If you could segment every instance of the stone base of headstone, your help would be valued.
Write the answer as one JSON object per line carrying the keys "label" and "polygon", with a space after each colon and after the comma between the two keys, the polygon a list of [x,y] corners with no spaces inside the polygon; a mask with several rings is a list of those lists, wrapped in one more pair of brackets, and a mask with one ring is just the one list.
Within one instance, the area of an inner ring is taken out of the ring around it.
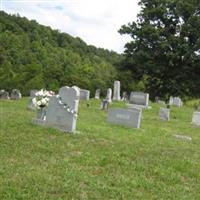
{"label": "stone base of headstone", "polygon": [[32,122],[32,123],[36,125],[45,126],[46,124],[46,120],[39,119],[35,118],[37,119],[33,119]]}

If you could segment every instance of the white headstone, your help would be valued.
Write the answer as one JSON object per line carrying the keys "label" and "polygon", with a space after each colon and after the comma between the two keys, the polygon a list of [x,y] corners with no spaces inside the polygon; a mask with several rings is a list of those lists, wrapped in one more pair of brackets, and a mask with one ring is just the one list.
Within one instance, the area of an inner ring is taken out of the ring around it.
{"label": "white headstone", "polygon": [[100,99],[100,89],[97,89],[95,92],[95,99]]}
{"label": "white headstone", "polygon": [[200,126],[200,112],[195,111],[194,113],[193,111],[192,124],[196,126]]}
{"label": "white headstone", "polygon": [[106,99],[107,99],[110,104],[112,101],[112,89],[110,88],[108,88],[107,93]]}
{"label": "white headstone", "polygon": [[159,115],[159,117],[161,120],[168,121],[170,120],[170,109],[164,108],[160,108]]}
{"label": "white headstone", "polygon": [[113,100],[120,101],[121,100],[120,93],[120,81],[114,81],[114,87]]}
{"label": "white headstone", "polygon": [[131,110],[125,109],[110,109],[108,112],[108,122],[116,124],[120,124],[128,127],[135,128],[140,128],[141,119],[142,113],[140,109]]}

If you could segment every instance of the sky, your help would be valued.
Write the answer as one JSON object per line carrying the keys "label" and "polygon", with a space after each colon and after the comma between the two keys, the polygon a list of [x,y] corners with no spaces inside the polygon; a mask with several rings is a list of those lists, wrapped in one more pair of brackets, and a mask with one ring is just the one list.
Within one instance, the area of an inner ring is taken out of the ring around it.
{"label": "sky", "polygon": [[136,4],[138,4],[139,0],[0,0],[0,9],[10,14],[15,14],[17,13],[28,18],[29,19],[35,19],[38,23],[49,26],[54,29],[58,29],[62,32],[66,32],[75,37],[79,37],[84,40],[87,44],[96,46],[115,51],[119,53],[123,52],[125,43],[132,39],[127,35],[120,35],[118,31],[122,25],[134,21],[136,21],[136,17],[140,10],[140,7]]}

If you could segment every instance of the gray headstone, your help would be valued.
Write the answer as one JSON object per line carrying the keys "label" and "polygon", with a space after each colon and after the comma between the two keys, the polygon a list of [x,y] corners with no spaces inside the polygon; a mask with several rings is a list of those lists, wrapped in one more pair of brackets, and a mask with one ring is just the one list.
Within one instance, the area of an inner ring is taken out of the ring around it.
{"label": "gray headstone", "polygon": [[121,100],[120,93],[120,81],[114,81],[114,89],[113,96],[113,100],[120,101]]}
{"label": "gray headstone", "polygon": [[112,101],[112,89],[110,88],[108,88],[107,93],[106,99],[107,99],[110,104]]}
{"label": "gray headstone", "polygon": [[182,107],[183,106],[183,102],[182,102],[181,98],[177,97],[174,97],[170,96],[169,103],[169,105],[173,105],[178,107]]}
{"label": "gray headstone", "polygon": [[[76,125],[78,109],[79,102],[80,92],[79,88],[74,86],[75,87],[68,88],[70,87],[65,87],[60,90],[58,96],[54,96],[50,98],[50,101],[47,109],[46,120],[46,125],[52,127],[54,127],[66,132],[74,132],[76,129]],[[69,110],[71,111],[73,112],[69,112]]]}
{"label": "gray headstone", "polygon": [[109,103],[107,99],[103,99],[101,103],[101,109],[103,110],[107,110],[109,105]]}
{"label": "gray headstone", "polygon": [[130,101],[129,99],[130,104],[134,104],[143,106],[148,107],[149,99],[149,95],[148,93],[138,92],[131,92],[130,97]]}
{"label": "gray headstone", "polygon": [[0,99],[10,99],[9,94],[8,92],[4,90],[0,90]]}
{"label": "gray headstone", "polygon": [[97,89],[95,92],[95,99],[100,99],[100,89]]}
{"label": "gray headstone", "polygon": [[89,90],[81,89],[80,90],[80,100],[89,100],[90,98],[90,91]]}
{"label": "gray headstone", "polygon": [[200,126],[200,112],[195,111],[194,113],[193,111],[192,124],[196,126]]}
{"label": "gray headstone", "polygon": [[161,120],[168,121],[170,120],[170,109],[164,108],[160,108],[159,115],[159,117]]}
{"label": "gray headstone", "polygon": [[9,97],[13,100],[18,100],[22,98],[22,96],[19,90],[17,89],[13,89],[11,93],[11,97]]}
{"label": "gray headstone", "polygon": [[123,92],[122,95],[122,101],[127,101],[128,100],[128,96],[127,92]]}
{"label": "gray headstone", "polygon": [[128,127],[135,128],[140,128],[141,118],[141,114],[142,116],[141,110],[137,109],[133,110],[123,109],[110,109],[108,112],[108,122],[116,124],[120,124]]}

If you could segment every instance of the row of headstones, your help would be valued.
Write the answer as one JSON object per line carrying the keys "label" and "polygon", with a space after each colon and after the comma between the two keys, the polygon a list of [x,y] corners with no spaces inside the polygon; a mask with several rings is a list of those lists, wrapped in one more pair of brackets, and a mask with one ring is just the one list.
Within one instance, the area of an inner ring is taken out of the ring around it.
{"label": "row of headstones", "polygon": [[0,99],[7,99],[18,100],[22,98],[22,96],[19,90],[17,89],[13,89],[11,92],[10,96],[9,97],[9,92],[8,92],[4,90],[0,90]]}

